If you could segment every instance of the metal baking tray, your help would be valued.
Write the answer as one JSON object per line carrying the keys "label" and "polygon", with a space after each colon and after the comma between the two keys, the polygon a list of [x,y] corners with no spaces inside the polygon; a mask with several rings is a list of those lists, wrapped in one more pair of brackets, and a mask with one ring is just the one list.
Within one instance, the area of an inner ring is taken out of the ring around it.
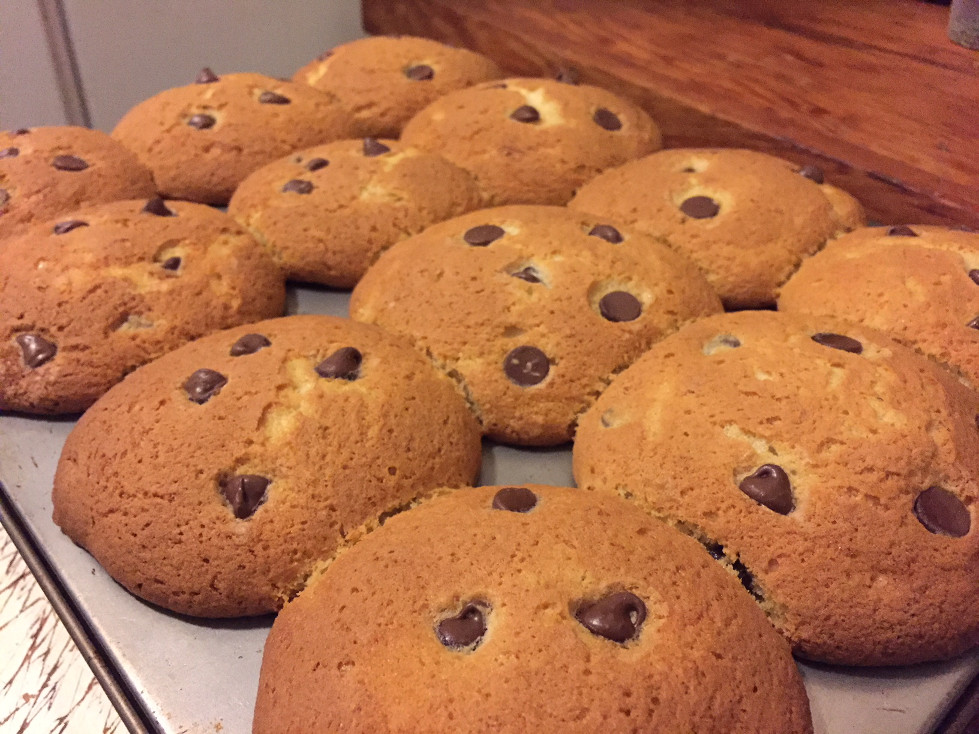
{"label": "metal baking tray", "polygon": [[[249,733],[263,647],[272,620],[271,616],[226,621],[200,620],[176,615],[141,601],[116,584],[86,552],[71,542],[52,522],[50,489],[62,445],[75,421],[37,418],[0,414],[0,519],[22,551],[130,728],[135,731]],[[852,668],[798,663],[807,684],[817,734],[931,734],[979,671],[979,649],[950,662],[898,668]],[[484,484],[517,484],[527,482],[568,485],[572,482],[570,448],[519,449],[486,443],[480,481]],[[348,293],[298,286],[290,289],[289,313],[324,313],[347,316]]]}

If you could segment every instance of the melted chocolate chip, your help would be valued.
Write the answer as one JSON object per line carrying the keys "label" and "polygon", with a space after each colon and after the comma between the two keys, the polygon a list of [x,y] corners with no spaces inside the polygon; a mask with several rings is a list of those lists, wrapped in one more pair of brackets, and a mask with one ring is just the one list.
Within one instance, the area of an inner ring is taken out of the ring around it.
{"label": "melted chocolate chip", "polygon": [[720,207],[718,203],[710,197],[704,196],[694,196],[688,198],[681,203],[680,208],[682,212],[690,217],[698,219],[712,218],[719,213]]}
{"label": "melted chocolate chip", "polygon": [[193,114],[187,121],[187,124],[192,127],[199,130],[204,130],[213,127],[216,123],[216,118],[211,115],[203,113]]}
{"label": "melted chocolate chip", "polygon": [[887,230],[887,236],[900,236],[915,237],[919,236],[909,227],[904,225],[891,227]]}
{"label": "melted chocolate chip", "polygon": [[228,380],[225,376],[218,372],[207,368],[197,369],[184,383],[183,387],[190,400],[201,405],[218,394]]}
{"label": "melted chocolate chip", "polygon": [[323,158],[314,158],[306,162],[305,167],[308,171],[313,172],[329,166],[329,161]]}
{"label": "melted chocolate chip", "polygon": [[555,76],[556,81],[567,84],[576,85],[580,82],[580,75],[576,68],[569,67],[560,67]]}
{"label": "melted chocolate chip", "polygon": [[929,532],[954,537],[962,537],[969,533],[971,525],[971,517],[968,509],[957,496],[942,488],[933,486],[919,494],[914,502],[913,511],[916,517]]}
{"label": "melted chocolate chip", "polygon": [[599,303],[599,311],[604,319],[614,322],[624,322],[633,321],[641,315],[642,309],[640,301],[630,293],[623,291],[614,291],[603,296]]}
{"label": "melted chocolate chip", "polygon": [[760,504],[779,514],[786,515],[794,509],[794,503],[791,484],[788,476],[780,466],[772,464],[765,464],[760,467],[752,474],[744,478],[739,485],[740,490]]}
{"label": "melted chocolate chip", "polygon": [[509,274],[513,275],[512,276],[530,283],[541,283],[540,273],[532,266],[527,266],[520,270]]}
{"label": "melted chocolate chip", "polygon": [[847,336],[833,333],[816,333],[810,338],[821,345],[855,354],[861,354],[863,350],[862,342]]}
{"label": "melted chocolate chip", "polygon": [[524,105],[519,107],[511,113],[510,118],[518,122],[525,123],[534,123],[540,121],[540,115],[537,109],[532,106]]}
{"label": "melted chocolate chip", "polygon": [[463,238],[466,243],[472,246],[487,246],[496,240],[504,236],[506,232],[501,227],[494,225],[480,225],[469,229],[464,233]]}
{"label": "melted chocolate chip", "polygon": [[15,147],[8,147],[0,151],[0,159],[17,157],[19,154],[19,149]]}
{"label": "melted chocolate chip", "polygon": [[147,202],[141,210],[142,212],[164,217],[176,216],[176,213],[167,207],[165,201],[160,197],[155,197],[147,201]]}
{"label": "melted chocolate chip", "polygon": [[161,267],[166,270],[171,271],[175,271],[179,269],[183,260],[178,256],[173,256],[168,258],[161,263]]}
{"label": "melted chocolate chip", "polygon": [[617,244],[623,242],[623,237],[619,231],[610,225],[604,224],[600,224],[594,226],[588,233],[588,235],[598,237],[612,244]]}
{"label": "melted chocolate chip", "polygon": [[203,67],[195,78],[195,83],[200,84],[205,84],[219,81],[219,77],[208,67]]}
{"label": "melted chocolate chip", "polygon": [[241,356],[253,354],[263,348],[270,346],[271,342],[268,338],[261,334],[255,333],[250,333],[241,337],[234,343],[230,349],[230,356]]}
{"label": "melted chocolate chip", "polygon": [[550,363],[546,354],[541,350],[532,346],[520,346],[508,353],[504,361],[504,371],[510,381],[521,387],[526,387],[536,385],[545,379],[549,371]]}
{"label": "melted chocolate chip", "polygon": [[615,593],[593,602],[580,605],[575,614],[576,619],[592,633],[618,643],[623,643],[636,637],[647,613],[645,603],[633,593],[623,591]]}
{"label": "melted chocolate chip", "polygon": [[979,269],[974,269],[970,270],[968,274],[971,280],[979,286]]}
{"label": "melted chocolate chip", "polygon": [[404,73],[407,78],[416,81],[422,81],[431,80],[434,76],[434,69],[427,65],[416,65],[406,69]]}
{"label": "melted chocolate chip", "polygon": [[459,649],[477,646],[487,630],[485,614],[481,604],[477,603],[469,603],[455,616],[444,619],[437,625],[436,632],[438,638],[445,647],[452,649]]}
{"label": "melted chocolate chip", "polygon": [[51,165],[58,170],[75,172],[82,171],[88,168],[89,164],[82,158],[72,155],[59,155],[53,159]]}
{"label": "melted chocolate chip", "polygon": [[53,228],[53,233],[57,235],[62,235],[79,228],[89,226],[89,224],[82,220],[66,220],[55,224]]}
{"label": "melted chocolate chip", "polygon": [[611,111],[605,108],[598,108],[593,115],[593,121],[602,128],[609,131],[617,131],[621,129],[622,125],[621,121],[618,116]]}
{"label": "melted chocolate chip", "polygon": [[536,506],[538,499],[535,493],[526,488],[520,487],[507,487],[499,490],[494,496],[492,503],[494,509],[520,513],[526,513]]}
{"label": "melted chocolate chip", "polygon": [[825,179],[823,170],[819,167],[815,165],[807,165],[800,169],[798,173],[802,176],[818,184],[823,184]]}
{"label": "melted chocolate chip", "polygon": [[343,347],[332,354],[315,367],[315,371],[323,378],[334,379],[341,379],[351,381],[358,379],[360,367],[362,362],[362,355],[360,351],[352,347]]}
{"label": "melted chocolate chip", "polygon": [[246,519],[252,516],[255,512],[265,501],[270,480],[263,476],[251,474],[244,474],[229,477],[221,481],[220,486],[223,495],[229,503],[236,518],[241,519]]}
{"label": "melted chocolate chip", "polygon": [[57,352],[57,347],[51,342],[37,334],[28,333],[18,335],[15,340],[21,349],[25,365],[32,369],[36,369],[52,359]]}
{"label": "melted chocolate chip", "polygon": [[266,104],[272,104],[281,105],[290,104],[291,100],[286,96],[270,91],[263,91],[258,98],[259,103]]}
{"label": "melted chocolate chip", "polygon": [[287,193],[308,194],[312,192],[314,188],[313,183],[307,180],[293,179],[284,184],[281,190],[282,192]]}
{"label": "melted chocolate chip", "polygon": [[390,152],[391,149],[386,145],[373,138],[369,137],[364,139],[363,144],[363,154],[367,157],[375,157]]}

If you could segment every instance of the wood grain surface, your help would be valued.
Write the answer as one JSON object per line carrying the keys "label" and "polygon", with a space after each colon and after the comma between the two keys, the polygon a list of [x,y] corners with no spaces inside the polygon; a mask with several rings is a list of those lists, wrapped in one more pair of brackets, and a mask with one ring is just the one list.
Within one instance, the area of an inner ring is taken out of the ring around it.
{"label": "wood grain surface", "polygon": [[514,74],[551,75],[559,66],[578,69],[582,80],[610,88],[641,102],[662,126],[667,146],[741,146],[772,153],[801,163],[816,162],[825,168],[830,179],[861,198],[873,218],[885,223],[949,223],[979,227],[979,54],[951,43],[946,36],[949,8],[915,0],[782,0],[744,0],[734,3],[717,0],[550,0],[362,0],[365,26],[369,32],[423,35],[482,51]]}
{"label": "wood grain surface", "polygon": [[5,531],[0,526],[0,732],[7,734],[123,734],[125,729],[112,705]]}

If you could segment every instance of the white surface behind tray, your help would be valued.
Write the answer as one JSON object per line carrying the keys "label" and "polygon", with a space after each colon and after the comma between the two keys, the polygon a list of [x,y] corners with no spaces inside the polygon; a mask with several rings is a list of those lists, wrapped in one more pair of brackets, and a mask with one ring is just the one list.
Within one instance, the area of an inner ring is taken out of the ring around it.
{"label": "white surface behind tray", "polygon": [[[34,536],[121,671],[165,732],[209,731],[250,732],[263,646],[272,617],[230,621],[195,620],[166,612],[136,599],[108,577],[88,554],[68,540],[52,522],[50,492],[58,455],[73,422],[0,415],[0,480],[27,521]],[[952,662],[891,669],[859,669],[800,664],[809,694],[817,734],[924,734],[931,731],[957,696],[979,670],[979,650]],[[482,484],[571,483],[570,449],[526,449],[486,445],[481,480]],[[303,288],[290,294],[289,312],[346,314],[347,294]]]}

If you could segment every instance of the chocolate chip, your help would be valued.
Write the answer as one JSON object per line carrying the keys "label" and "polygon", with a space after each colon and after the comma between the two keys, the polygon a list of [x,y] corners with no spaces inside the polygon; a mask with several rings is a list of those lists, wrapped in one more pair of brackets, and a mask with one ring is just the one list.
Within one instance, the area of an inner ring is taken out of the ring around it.
{"label": "chocolate chip", "polygon": [[83,159],[79,157],[71,155],[59,155],[53,159],[51,165],[58,170],[75,172],[82,171],[88,168],[89,164]]}
{"label": "chocolate chip", "polygon": [[630,293],[623,291],[614,291],[603,296],[599,303],[599,311],[604,319],[614,322],[626,322],[634,320],[641,315],[642,309],[640,301]]}
{"label": "chocolate chip", "polygon": [[311,172],[319,170],[329,165],[329,161],[325,159],[321,158],[312,158],[305,164],[305,168]]}
{"label": "chocolate chip", "polygon": [[900,236],[915,237],[919,236],[909,227],[904,225],[891,227],[887,230],[887,236]]}
{"label": "chocolate chip", "polygon": [[968,274],[971,280],[979,286],[979,269],[974,269],[970,270]]}
{"label": "chocolate chip", "polygon": [[292,101],[288,97],[271,91],[264,91],[258,96],[258,101],[263,104],[270,104],[283,105],[288,104]]}
{"label": "chocolate chip", "polygon": [[263,348],[270,346],[271,342],[268,338],[261,334],[255,333],[250,333],[241,337],[234,343],[230,349],[230,356],[241,356],[253,354]]}
{"label": "chocolate chip", "polygon": [[681,211],[692,218],[700,219],[711,218],[715,216],[719,213],[720,207],[718,203],[710,197],[704,196],[693,196],[683,201],[680,206]]}
{"label": "chocolate chip", "polygon": [[200,71],[195,79],[195,83],[200,84],[205,84],[219,81],[219,77],[208,67],[204,67]]}
{"label": "chocolate chip", "polygon": [[536,385],[545,379],[549,371],[550,363],[546,354],[538,348],[531,346],[520,346],[508,353],[504,361],[504,372],[511,381],[519,386],[524,387]]}
{"label": "chocolate chip", "polygon": [[176,213],[167,207],[164,200],[159,197],[155,197],[147,201],[147,202],[141,210],[142,212],[164,217],[176,216]]}
{"label": "chocolate chip", "polygon": [[188,125],[199,130],[209,129],[216,124],[216,118],[208,114],[198,113],[190,117],[187,121]]}
{"label": "chocolate chip", "polygon": [[417,66],[412,66],[405,70],[405,76],[410,79],[416,81],[420,81],[431,80],[434,76],[434,69],[427,65],[415,65]]}
{"label": "chocolate chip", "polygon": [[919,494],[914,502],[913,511],[916,517],[929,532],[956,537],[962,537],[969,533],[971,525],[971,517],[968,509],[956,495],[940,487],[933,486]]}
{"label": "chocolate chip", "polygon": [[90,225],[82,220],[67,220],[65,221],[59,222],[54,225],[53,230],[54,234],[58,235],[62,235],[72,231],[73,230],[82,227],[86,227]]}
{"label": "chocolate chip", "polygon": [[593,121],[601,127],[609,131],[616,131],[622,128],[622,124],[618,116],[611,111],[605,108],[598,108],[593,115]]}
{"label": "chocolate chip", "polygon": [[327,50],[321,53],[316,59],[318,61],[323,61],[332,56],[334,52],[331,48],[331,50]]}
{"label": "chocolate chip", "polygon": [[493,509],[503,510],[512,512],[525,513],[529,511],[535,507],[537,503],[537,498],[536,494],[527,488],[519,487],[506,487],[498,491],[494,496],[492,503]]}
{"label": "chocolate chip", "polygon": [[445,647],[452,649],[459,649],[473,647],[479,644],[487,629],[484,611],[481,604],[473,602],[468,604],[455,616],[444,619],[437,624],[436,633],[439,640]]}
{"label": "chocolate chip", "polygon": [[567,84],[576,85],[580,82],[580,75],[576,68],[569,67],[560,67],[555,76],[556,81]]}
{"label": "chocolate chip", "polygon": [[593,602],[580,605],[575,612],[576,619],[592,633],[618,643],[623,643],[637,636],[639,629],[647,615],[645,603],[635,594],[623,591],[615,593]]}
{"label": "chocolate chip", "polygon": [[610,225],[604,224],[600,224],[594,226],[588,233],[588,235],[598,237],[612,244],[617,244],[623,242],[623,237],[619,231]]}
{"label": "chocolate chip", "polygon": [[367,157],[375,157],[390,152],[390,148],[376,139],[369,137],[363,140],[363,154]]}
{"label": "chocolate chip", "polygon": [[510,118],[518,122],[525,123],[534,123],[540,121],[540,116],[537,109],[528,105],[524,105],[519,107],[511,113]]}
{"label": "chocolate chip", "polygon": [[284,184],[281,190],[282,192],[287,193],[291,192],[299,194],[307,194],[311,193],[315,186],[310,181],[298,179],[293,179]]}
{"label": "chocolate chip", "polygon": [[800,169],[798,173],[802,176],[818,184],[824,184],[824,171],[819,167],[815,165],[807,165]]}
{"label": "chocolate chip", "polygon": [[341,379],[351,381],[356,380],[359,376],[359,371],[362,361],[362,355],[360,351],[352,347],[343,347],[332,354],[315,367],[315,371],[323,378],[334,379]]}
{"label": "chocolate chip", "polygon": [[861,354],[863,349],[862,342],[847,336],[833,333],[816,333],[810,338],[821,345],[855,354]]}
{"label": "chocolate chip", "polygon": [[168,258],[161,263],[161,267],[166,270],[171,271],[175,271],[179,269],[183,260],[180,257],[174,256]]}
{"label": "chocolate chip", "polygon": [[541,283],[540,273],[532,266],[527,266],[517,272],[509,273],[514,277],[532,283]]}
{"label": "chocolate chip", "polygon": [[207,368],[197,369],[184,383],[183,387],[190,400],[199,404],[203,404],[219,393],[228,380],[225,376],[218,372]]}
{"label": "chocolate chip", "polygon": [[772,464],[765,464],[760,467],[752,474],[744,478],[739,484],[739,488],[752,499],[775,512],[785,515],[794,510],[794,503],[791,484],[788,476],[780,466]]}
{"label": "chocolate chip", "polygon": [[220,486],[223,495],[229,503],[236,518],[241,519],[246,519],[252,516],[260,505],[265,501],[270,480],[263,476],[251,474],[244,474],[231,476],[221,481]]}
{"label": "chocolate chip", "polygon": [[970,328],[979,330],[979,316],[977,316],[966,325]]}
{"label": "chocolate chip", "polygon": [[19,154],[19,149],[15,147],[8,147],[0,151],[0,159],[17,157]]}
{"label": "chocolate chip", "polygon": [[740,340],[735,336],[728,334],[722,334],[714,337],[705,344],[702,350],[705,355],[710,355],[723,350],[737,348],[741,346]]}
{"label": "chocolate chip", "polygon": [[501,227],[494,225],[480,225],[469,229],[464,233],[463,238],[466,243],[472,246],[487,246],[496,240],[504,236],[506,232]]}
{"label": "chocolate chip", "polygon": [[37,334],[29,333],[17,335],[16,340],[21,349],[24,361],[27,367],[34,369],[39,367],[52,359],[57,352],[57,347],[51,342]]}
{"label": "chocolate chip", "polygon": [[24,135],[30,133],[30,129],[26,128],[19,128],[13,132],[13,135],[20,136],[20,135]]}

